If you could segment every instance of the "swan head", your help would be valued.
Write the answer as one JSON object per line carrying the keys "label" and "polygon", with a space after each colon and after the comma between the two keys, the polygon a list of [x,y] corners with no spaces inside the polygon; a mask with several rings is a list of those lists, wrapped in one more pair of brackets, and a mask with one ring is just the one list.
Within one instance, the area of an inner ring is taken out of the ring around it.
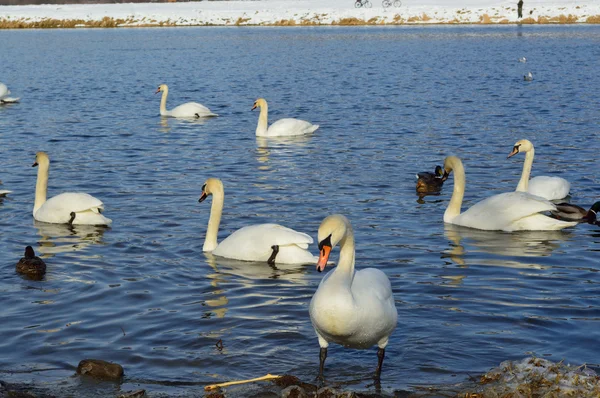
{"label": "swan head", "polygon": [[525,153],[531,151],[533,148],[533,144],[528,140],[524,139],[518,141],[514,144],[513,149],[509,155],[508,154],[507,159],[521,152]]}
{"label": "swan head", "polygon": [[209,195],[217,193],[223,194],[224,190],[223,185],[221,180],[217,178],[208,178],[202,187],[202,193],[198,201],[200,203],[204,201]]}
{"label": "swan head", "polygon": [[317,271],[321,272],[324,270],[329,258],[332,248],[336,246],[346,235],[347,232],[350,227],[350,221],[344,216],[339,214],[335,214],[327,217],[323,220],[318,230],[318,237],[319,259],[316,267]]}
{"label": "swan head", "polygon": [[42,166],[48,167],[50,162],[49,159],[48,155],[44,152],[37,152],[35,161],[32,166],[33,167],[38,166],[39,164],[40,168]]}
{"label": "swan head", "polygon": [[446,181],[448,179],[449,175],[454,169],[458,167],[463,168],[462,163],[460,159],[458,157],[454,156],[449,156],[445,158],[444,163],[442,181]]}
{"label": "swan head", "polygon": [[162,84],[160,85],[159,85],[155,93],[156,94],[160,92],[166,91],[168,90],[168,86],[166,84]]}
{"label": "swan head", "polygon": [[263,98],[258,98],[254,103],[254,104],[251,110],[253,110],[257,108],[257,107],[261,107],[261,108],[266,106],[267,104],[266,100]]}

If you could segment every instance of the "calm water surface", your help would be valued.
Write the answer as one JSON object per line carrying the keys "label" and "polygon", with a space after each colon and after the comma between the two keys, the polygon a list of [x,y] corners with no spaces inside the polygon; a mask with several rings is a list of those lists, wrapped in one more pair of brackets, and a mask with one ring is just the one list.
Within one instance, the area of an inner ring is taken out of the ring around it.
{"label": "calm water surface", "polygon": [[[533,174],[559,175],[572,182],[572,202],[588,207],[599,198],[598,183],[600,55],[600,27],[504,27],[322,28],[222,28],[1,31],[0,48],[4,65],[1,78],[23,102],[0,109],[0,181],[14,193],[0,203],[0,251],[2,320],[0,324],[0,379],[74,386],[79,379],[70,377],[81,358],[103,358],[123,364],[127,375],[122,389],[141,388],[171,394],[200,394],[205,384],[272,373],[292,373],[310,382],[317,375],[319,347],[308,316],[308,304],[322,276],[311,266],[279,267],[214,259],[201,251],[211,204],[197,202],[205,178],[218,177],[224,180],[226,195],[220,238],[250,223],[276,222],[315,236],[322,218],[332,213],[344,213],[355,226],[358,267],[376,266],[388,274],[399,311],[399,324],[388,345],[382,388],[391,393],[424,385],[459,383],[501,362],[534,354],[572,363],[597,363],[600,352],[600,229],[585,224],[563,232],[501,233],[449,228],[441,220],[451,193],[451,178],[440,195],[417,200],[414,173],[432,169],[451,153],[463,158],[467,174],[466,207],[492,194],[515,189],[524,157],[505,159],[517,139],[528,138],[537,146]],[[37,170],[30,167],[40,149],[51,156],[49,195],[80,190],[101,198],[114,225],[109,229],[36,223],[31,216]],[[327,362],[326,379],[356,390],[372,391],[370,375],[376,364],[376,349],[360,351],[331,346]],[[289,141],[255,139],[258,114],[249,110],[258,96],[269,100],[271,120],[295,116],[321,125],[314,135]],[[193,100],[207,105],[221,117],[199,122],[160,119],[158,84],[167,83],[171,89],[168,108]],[[44,281],[28,281],[13,271],[27,244],[44,256],[49,268]],[[114,387],[91,385],[88,393],[103,396]],[[534,74],[534,82],[522,81],[528,70]],[[248,393],[232,388],[232,396]]]}

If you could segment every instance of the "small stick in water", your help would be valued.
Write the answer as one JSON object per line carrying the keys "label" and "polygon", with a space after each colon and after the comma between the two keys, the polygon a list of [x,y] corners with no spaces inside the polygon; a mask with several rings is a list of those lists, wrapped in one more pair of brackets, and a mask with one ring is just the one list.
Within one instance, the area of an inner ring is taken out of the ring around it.
{"label": "small stick in water", "polygon": [[205,392],[206,391],[210,391],[216,389],[220,387],[224,387],[232,385],[242,384],[249,383],[266,380],[276,379],[281,377],[282,376],[267,374],[267,375],[260,377],[252,379],[243,380],[227,382],[223,383],[208,385],[204,387]]}

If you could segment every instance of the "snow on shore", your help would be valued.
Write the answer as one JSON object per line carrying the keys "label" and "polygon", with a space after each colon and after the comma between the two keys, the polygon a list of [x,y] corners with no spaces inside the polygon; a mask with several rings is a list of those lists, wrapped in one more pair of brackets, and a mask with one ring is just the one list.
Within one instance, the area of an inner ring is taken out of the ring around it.
{"label": "snow on shore", "polygon": [[[402,0],[402,6],[384,8],[381,0],[370,0],[373,8],[355,8],[354,0],[264,0],[260,1],[210,1],[175,3],[132,3],[116,4],[0,6],[0,28],[40,27],[41,21],[78,21],[76,25],[71,25],[56,23],[41,27],[85,26],[92,22],[112,21],[112,23],[98,24],[94,26],[134,26],[171,25],[181,26],[196,25],[270,25],[397,24],[474,23],[515,23],[519,21],[517,17],[517,0]],[[522,23],[600,23],[600,0],[524,0]]]}

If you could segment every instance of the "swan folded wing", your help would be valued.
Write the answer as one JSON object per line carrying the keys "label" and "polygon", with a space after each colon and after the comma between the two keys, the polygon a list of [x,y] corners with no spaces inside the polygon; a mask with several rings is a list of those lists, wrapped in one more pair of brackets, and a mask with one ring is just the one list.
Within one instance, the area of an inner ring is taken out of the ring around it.
{"label": "swan folded wing", "polygon": [[319,126],[303,120],[292,118],[285,118],[279,120],[275,122],[268,128],[267,133],[268,136],[284,136],[299,135],[308,134],[314,132]]}
{"label": "swan folded wing", "polygon": [[[70,218],[70,213],[73,212],[78,213],[87,211],[91,211],[95,213],[100,213],[104,208],[103,203],[98,199],[86,193],[63,193],[48,199],[36,213],[48,214],[52,213],[59,218],[61,222],[67,222]],[[41,221],[45,220],[35,217]]]}
{"label": "swan folded wing", "polygon": [[529,194],[540,196],[549,200],[565,198],[569,193],[570,189],[570,183],[566,180],[564,178],[552,176],[538,176],[530,179],[527,191]]}
{"label": "swan folded wing", "polygon": [[359,294],[361,297],[365,297],[371,296],[378,301],[385,302],[391,299],[393,300],[393,294],[390,281],[386,274],[380,270],[375,268],[366,268],[356,272],[353,280],[352,289],[353,295]]}
{"label": "swan folded wing", "polygon": [[0,190],[0,197],[3,196],[4,196],[12,192],[13,191],[7,190]]}
{"label": "swan folded wing", "polygon": [[461,225],[474,228],[489,230],[503,230],[514,222],[523,218],[537,213],[554,210],[556,209],[555,205],[543,198],[523,192],[510,192],[492,196],[477,203],[458,216],[455,224]]}
{"label": "swan folded wing", "polygon": [[234,232],[221,242],[213,252],[215,255],[248,261],[266,261],[271,255],[273,251],[272,246],[277,245],[281,247],[295,245],[305,250],[314,240],[308,235],[276,224],[259,224],[244,227]]}
{"label": "swan folded wing", "polygon": [[189,102],[178,106],[172,109],[169,113],[171,116],[180,117],[195,117],[218,116],[211,112],[208,108],[201,104],[193,102]]}

